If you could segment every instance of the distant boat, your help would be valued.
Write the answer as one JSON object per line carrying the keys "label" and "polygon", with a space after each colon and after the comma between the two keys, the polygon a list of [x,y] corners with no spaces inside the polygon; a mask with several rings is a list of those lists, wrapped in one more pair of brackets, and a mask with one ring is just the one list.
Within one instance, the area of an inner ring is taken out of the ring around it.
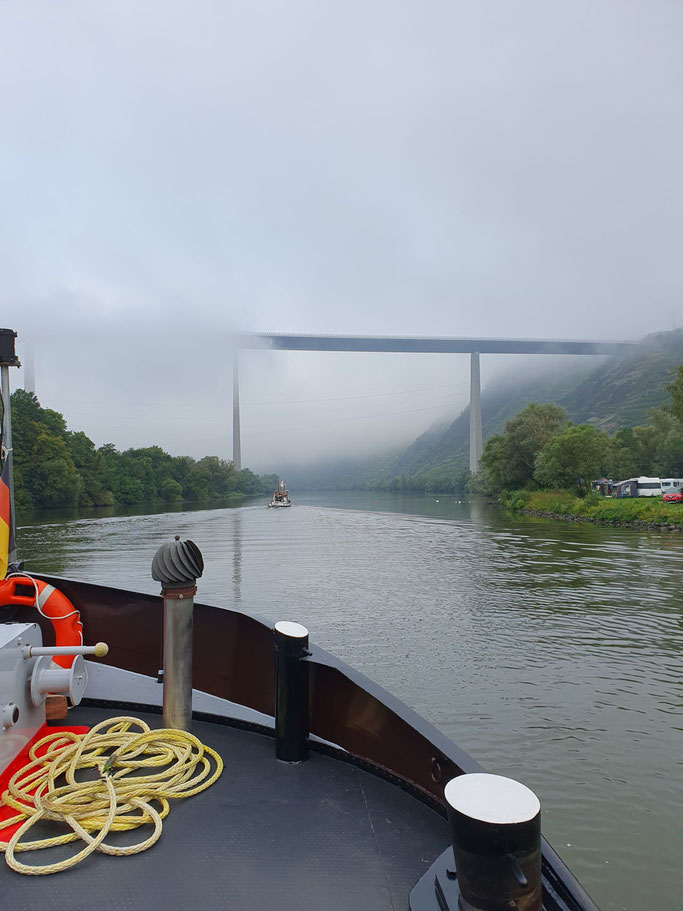
{"label": "distant boat", "polygon": [[272,499],[268,506],[269,508],[280,507],[278,508],[286,507],[290,507],[292,504],[287,490],[284,481],[279,481],[277,489],[274,491]]}

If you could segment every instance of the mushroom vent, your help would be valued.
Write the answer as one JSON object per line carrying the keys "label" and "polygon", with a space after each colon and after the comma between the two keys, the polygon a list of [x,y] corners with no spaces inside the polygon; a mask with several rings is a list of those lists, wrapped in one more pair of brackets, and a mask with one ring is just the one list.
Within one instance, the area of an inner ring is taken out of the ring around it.
{"label": "mushroom vent", "polygon": [[204,566],[203,558],[199,549],[195,543],[190,540],[182,541],[178,535],[175,540],[159,548],[152,561],[152,578],[161,583],[163,588],[182,588],[194,585],[196,579],[202,575]]}

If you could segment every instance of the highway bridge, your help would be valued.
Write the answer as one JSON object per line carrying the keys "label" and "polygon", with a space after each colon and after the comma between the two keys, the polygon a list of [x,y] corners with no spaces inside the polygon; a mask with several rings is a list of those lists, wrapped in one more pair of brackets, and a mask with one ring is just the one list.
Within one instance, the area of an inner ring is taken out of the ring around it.
{"label": "highway bridge", "polygon": [[481,405],[480,354],[612,355],[624,353],[636,346],[636,341],[508,338],[387,336],[308,334],[246,333],[238,336],[235,345],[233,373],[233,460],[237,468],[241,468],[241,446],[238,357],[239,349],[260,349],[302,351],[337,352],[471,354],[470,407],[470,427],[469,466],[471,471],[477,472],[483,447]]}

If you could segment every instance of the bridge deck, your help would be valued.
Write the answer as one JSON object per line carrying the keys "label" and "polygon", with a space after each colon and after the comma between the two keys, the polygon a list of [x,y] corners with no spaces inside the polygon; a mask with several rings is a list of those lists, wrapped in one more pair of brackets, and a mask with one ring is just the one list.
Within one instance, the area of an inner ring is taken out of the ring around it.
{"label": "bridge deck", "polygon": [[451,337],[410,337],[345,335],[248,333],[238,336],[238,348],[268,348],[280,350],[321,351],[419,353],[471,353],[609,355],[627,352],[638,344],[634,341],[497,338]]}

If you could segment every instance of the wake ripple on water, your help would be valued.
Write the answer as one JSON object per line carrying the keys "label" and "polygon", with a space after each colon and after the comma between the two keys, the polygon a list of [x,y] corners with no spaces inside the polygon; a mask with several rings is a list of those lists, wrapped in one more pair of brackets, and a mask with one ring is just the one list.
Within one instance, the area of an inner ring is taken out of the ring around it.
{"label": "wake ripple on water", "polygon": [[[258,507],[72,522],[20,529],[21,554],[31,568],[157,593],[148,568],[158,545],[175,533],[195,539],[205,555],[206,573],[200,584],[200,600],[308,625],[313,640],[369,675],[432,721],[491,770],[519,778],[538,792],[544,806],[544,830],[606,911],[651,907],[671,911],[677,907],[674,877],[679,853],[670,834],[678,823],[676,784],[680,779],[681,679],[683,547],[666,538],[624,530],[507,519],[484,506],[372,497],[367,495],[356,510],[303,505],[281,512]],[[637,869],[656,870],[645,886]]]}

